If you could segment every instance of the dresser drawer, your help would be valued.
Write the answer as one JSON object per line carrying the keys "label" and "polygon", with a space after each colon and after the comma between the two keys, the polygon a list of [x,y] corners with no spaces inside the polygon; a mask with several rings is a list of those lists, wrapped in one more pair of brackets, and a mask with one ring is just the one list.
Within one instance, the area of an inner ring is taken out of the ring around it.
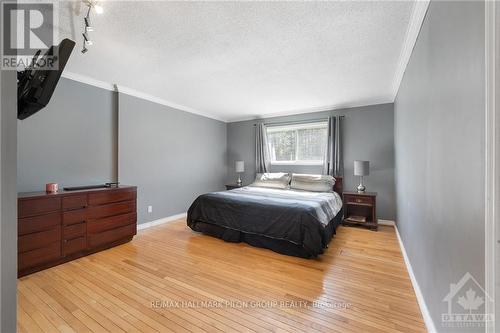
{"label": "dresser drawer", "polygon": [[136,198],[136,190],[117,190],[115,191],[107,191],[99,193],[95,193],[89,194],[89,205],[96,206],[94,205],[99,205],[111,203],[124,201],[135,200]]}
{"label": "dresser drawer", "polygon": [[91,220],[87,221],[87,231],[90,235],[90,233],[100,233],[100,232],[125,226],[131,224],[135,224],[137,217],[136,213],[129,213],[131,214],[126,214],[99,219]]}
{"label": "dresser drawer", "polygon": [[126,226],[106,231],[96,234],[88,234],[88,244],[89,248],[93,248],[102,245],[110,243],[130,237],[136,234],[136,224]]}
{"label": "dresser drawer", "polygon": [[347,195],[349,196],[345,196],[344,199],[346,202],[347,203],[362,204],[366,204],[370,205],[374,203],[374,201],[373,197],[363,196],[353,196]]}
{"label": "dresser drawer", "polygon": [[45,247],[51,243],[56,242],[60,242],[61,238],[61,226],[57,226],[50,230],[43,231],[29,234],[22,236],[18,237],[18,252],[20,253],[32,250],[39,248]]}
{"label": "dresser drawer", "polygon": [[86,224],[85,222],[81,222],[81,223],[69,225],[63,227],[63,234],[62,236],[63,240],[73,239],[78,237],[83,236],[86,234]]}
{"label": "dresser drawer", "polygon": [[61,213],[52,213],[44,215],[33,217],[22,218],[18,220],[18,234],[19,236],[32,233],[51,229],[61,224]]}
{"label": "dresser drawer", "polygon": [[87,217],[87,210],[85,209],[78,209],[80,210],[76,210],[64,212],[62,216],[63,224],[64,225],[78,224],[86,221]]}
{"label": "dresser drawer", "polygon": [[85,208],[87,205],[87,195],[85,194],[83,195],[74,195],[66,196],[62,198],[62,209],[65,210],[71,210]]}
{"label": "dresser drawer", "polygon": [[20,200],[18,206],[18,213],[20,218],[48,213],[60,210],[61,204],[61,199],[57,197],[39,198],[27,200]]}
{"label": "dresser drawer", "polygon": [[84,250],[86,249],[86,237],[84,236],[80,236],[82,237],[75,238],[68,240],[64,240],[63,243],[62,248],[63,256],[67,256]]}
{"label": "dresser drawer", "polygon": [[18,269],[20,270],[31,267],[37,265],[51,262],[60,258],[61,256],[61,244],[59,241],[48,245],[48,246],[30,251],[18,254]]}
{"label": "dresser drawer", "polygon": [[98,206],[92,206],[88,208],[88,219],[96,219],[103,218],[116,215],[125,214],[134,212],[136,208],[136,204],[134,199],[134,201],[130,201],[111,204]]}

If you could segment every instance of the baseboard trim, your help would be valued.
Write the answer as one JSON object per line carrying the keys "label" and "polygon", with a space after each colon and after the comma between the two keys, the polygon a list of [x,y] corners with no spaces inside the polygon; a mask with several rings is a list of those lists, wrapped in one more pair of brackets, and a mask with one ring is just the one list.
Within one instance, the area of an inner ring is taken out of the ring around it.
{"label": "baseboard trim", "polygon": [[182,214],[178,214],[159,219],[152,221],[144,223],[138,224],[137,226],[137,230],[141,230],[160,225],[166,223],[174,221],[183,218],[187,217],[187,213],[180,213]]}
{"label": "baseboard trim", "polygon": [[412,267],[397,227],[395,225],[395,229],[397,237],[407,270],[409,274],[412,285],[423,317],[427,330],[432,333],[437,332],[436,328],[433,321],[428,308],[426,304],[422,293],[413,271]]}
{"label": "baseboard trim", "polygon": [[395,221],[391,220],[378,219],[378,223],[379,225],[390,226],[395,226]]}

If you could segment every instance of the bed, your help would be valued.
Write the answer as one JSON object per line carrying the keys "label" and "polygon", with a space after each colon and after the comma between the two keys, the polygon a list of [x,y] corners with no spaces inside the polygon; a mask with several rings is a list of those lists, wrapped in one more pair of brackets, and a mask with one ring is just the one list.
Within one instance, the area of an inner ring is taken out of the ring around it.
{"label": "bed", "polygon": [[323,253],[336,231],[337,226],[341,223],[342,215],[342,202],[339,194],[342,190],[342,178],[337,178],[332,192],[317,192],[289,189],[279,189],[248,186],[228,191],[207,193],[198,197],[189,208],[187,218],[187,224],[192,230],[222,239],[229,242],[245,242],[253,246],[266,248],[282,254],[305,258],[313,258]]}

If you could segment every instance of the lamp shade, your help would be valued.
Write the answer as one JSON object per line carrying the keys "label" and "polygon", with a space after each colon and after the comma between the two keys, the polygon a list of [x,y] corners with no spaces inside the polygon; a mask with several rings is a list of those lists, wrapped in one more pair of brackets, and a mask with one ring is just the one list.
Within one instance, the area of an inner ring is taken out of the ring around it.
{"label": "lamp shade", "polygon": [[369,161],[354,160],[354,175],[357,176],[364,176],[369,175]]}
{"label": "lamp shade", "polygon": [[236,161],[235,164],[235,168],[237,173],[241,173],[244,172],[244,161]]}

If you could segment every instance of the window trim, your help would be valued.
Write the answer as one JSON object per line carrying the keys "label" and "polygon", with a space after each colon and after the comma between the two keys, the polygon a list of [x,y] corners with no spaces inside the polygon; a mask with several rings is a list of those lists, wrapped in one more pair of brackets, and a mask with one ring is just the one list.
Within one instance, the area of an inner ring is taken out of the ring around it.
{"label": "window trim", "polygon": [[295,160],[293,161],[271,161],[271,165],[288,165],[307,166],[322,166],[324,162],[320,160],[312,160],[308,161],[300,160]]}
{"label": "window trim", "polygon": [[313,122],[309,122],[299,123],[287,125],[268,125],[265,130],[269,133],[270,132],[278,132],[284,130],[295,130],[304,129],[328,127],[328,122],[326,121],[317,121]]}
{"label": "window trim", "polygon": [[[312,122],[297,123],[286,125],[273,125],[267,126],[266,130],[266,134],[283,131],[297,131],[301,129],[322,128],[328,128],[328,121],[314,121]],[[276,161],[270,160],[271,165],[278,165],[283,166],[287,165],[308,166],[321,166],[324,164],[324,160],[294,160],[280,161]],[[298,156],[297,152],[298,150],[298,145],[296,145],[296,156]],[[267,147],[270,148],[269,142]]]}

